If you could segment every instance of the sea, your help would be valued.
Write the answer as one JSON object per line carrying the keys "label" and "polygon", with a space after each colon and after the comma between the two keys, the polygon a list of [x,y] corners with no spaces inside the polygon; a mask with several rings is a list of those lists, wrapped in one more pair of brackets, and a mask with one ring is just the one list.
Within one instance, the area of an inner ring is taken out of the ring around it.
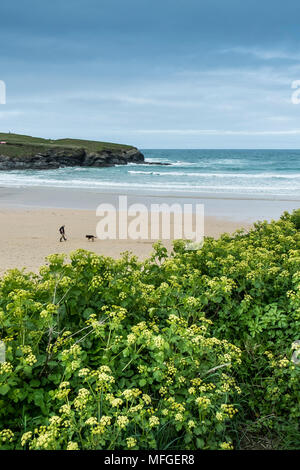
{"label": "sea", "polygon": [[[143,153],[147,162],[152,165],[132,164],[107,168],[62,168],[54,170],[28,170],[4,172],[0,172],[0,187],[31,187],[74,188],[123,193],[184,195],[204,196],[209,195],[226,195],[233,198],[243,195],[250,197],[277,198],[300,200],[300,150],[219,150],[143,149]],[[168,163],[165,166],[159,163]]]}

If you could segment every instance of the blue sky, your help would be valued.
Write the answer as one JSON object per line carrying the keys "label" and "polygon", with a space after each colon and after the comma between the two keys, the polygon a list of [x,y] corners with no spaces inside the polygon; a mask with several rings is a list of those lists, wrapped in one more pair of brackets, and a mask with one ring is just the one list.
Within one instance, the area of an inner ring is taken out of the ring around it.
{"label": "blue sky", "polygon": [[67,137],[96,139],[134,144],[141,148],[300,148],[300,105],[291,104],[291,81],[300,80],[300,4],[298,0],[203,0],[71,0],[44,2],[33,0],[1,0],[1,56],[0,79],[7,83],[7,103],[0,106],[0,130],[54,138]]}

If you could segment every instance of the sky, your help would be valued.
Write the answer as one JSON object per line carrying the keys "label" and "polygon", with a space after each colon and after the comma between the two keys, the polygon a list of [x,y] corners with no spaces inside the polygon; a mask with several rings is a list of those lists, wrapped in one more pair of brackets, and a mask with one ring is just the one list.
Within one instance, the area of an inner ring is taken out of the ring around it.
{"label": "sky", "polygon": [[300,78],[300,0],[131,0],[53,0],[47,3],[36,0],[2,0],[0,16],[0,79],[6,83],[6,104],[0,104],[0,130],[50,138],[73,137],[132,144],[140,148],[300,148],[300,104],[292,104],[292,83]]}

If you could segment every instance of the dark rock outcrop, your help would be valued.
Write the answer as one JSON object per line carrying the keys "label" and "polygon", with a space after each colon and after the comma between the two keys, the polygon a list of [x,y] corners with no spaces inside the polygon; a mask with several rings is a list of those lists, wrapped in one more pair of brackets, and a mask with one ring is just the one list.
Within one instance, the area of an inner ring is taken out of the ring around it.
{"label": "dark rock outcrop", "polygon": [[1,147],[0,150],[0,170],[15,170],[38,169],[42,170],[49,169],[56,169],[62,167],[72,167],[76,166],[87,167],[108,167],[116,165],[125,165],[129,163],[145,163],[143,154],[137,148],[105,150],[96,152],[89,152],[84,149],[60,148],[48,149],[40,153],[34,155],[22,156],[9,156],[1,155]]}

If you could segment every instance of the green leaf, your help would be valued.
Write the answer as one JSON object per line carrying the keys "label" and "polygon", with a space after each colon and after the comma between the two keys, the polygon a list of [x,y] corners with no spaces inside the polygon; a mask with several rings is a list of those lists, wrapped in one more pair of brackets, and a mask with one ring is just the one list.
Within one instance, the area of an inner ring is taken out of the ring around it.
{"label": "green leaf", "polygon": [[44,398],[44,393],[42,389],[38,389],[40,390],[36,390],[33,394],[33,400],[36,405],[42,407],[44,403],[43,404]]}
{"label": "green leaf", "polygon": [[7,384],[3,384],[5,385],[1,385],[0,388],[0,395],[4,396],[5,395],[7,394],[10,389],[9,385]]}
{"label": "green leaf", "polygon": [[203,439],[202,438],[198,438],[197,437],[196,442],[197,449],[203,449],[204,445],[205,444]]}
{"label": "green leaf", "polygon": [[36,379],[32,379],[29,384],[30,386],[34,388],[34,387],[38,387],[40,384],[40,380]]}

